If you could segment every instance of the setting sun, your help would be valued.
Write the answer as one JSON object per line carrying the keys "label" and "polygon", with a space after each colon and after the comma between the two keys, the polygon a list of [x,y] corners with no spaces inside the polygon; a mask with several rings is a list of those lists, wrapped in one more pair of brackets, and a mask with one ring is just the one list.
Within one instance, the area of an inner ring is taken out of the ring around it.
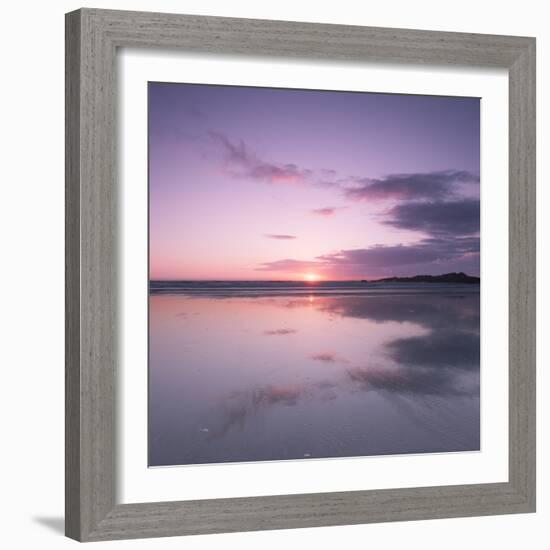
{"label": "setting sun", "polygon": [[304,279],[308,282],[315,282],[320,280],[320,276],[316,274],[312,273],[307,273],[304,275]]}

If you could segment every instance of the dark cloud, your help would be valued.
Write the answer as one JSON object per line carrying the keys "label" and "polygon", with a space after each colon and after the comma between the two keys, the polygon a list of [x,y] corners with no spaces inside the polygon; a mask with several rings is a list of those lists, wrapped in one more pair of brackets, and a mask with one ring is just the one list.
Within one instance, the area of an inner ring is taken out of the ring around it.
{"label": "dark cloud", "polygon": [[279,240],[292,240],[297,238],[297,237],[293,235],[279,234],[266,234],[265,237],[270,239]]}
{"label": "dark cloud", "polygon": [[249,151],[243,141],[233,142],[224,134],[217,132],[210,132],[210,136],[213,141],[221,147],[224,153],[226,166],[226,173],[232,176],[255,180],[270,183],[299,183],[304,182],[312,177],[312,171],[307,169],[302,168],[293,163],[279,164],[264,161]]}
{"label": "dark cloud", "polygon": [[[401,229],[419,231],[433,235],[470,235],[479,232],[479,199],[469,198],[459,198],[463,184],[479,184],[479,175],[463,170],[449,170],[436,172],[389,175],[378,179],[355,177],[339,178],[334,170],[324,169],[317,173],[293,163],[274,163],[263,160],[249,150],[243,140],[232,141],[225,134],[211,131],[208,136],[222,149],[225,161],[225,172],[229,175],[272,184],[289,183],[329,184],[342,190],[346,197],[353,200],[370,200],[391,199],[401,201],[386,213],[382,223]],[[328,217],[347,207],[328,206],[311,210],[311,214]]]}
{"label": "dark cloud", "polygon": [[319,256],[310,261],[286,259],[267,262],[256,268],[261,271],[273,271],[292,272],[313,269],[328,277],[366,278],[379,276],[415,274],[435,274],[454,271],[463,271],[474,275],[479,273],[479,253],[480,203],[478,199],[465,198],[460,200],[421,202],[405,202],[392,207],[386,214],[382,223],[399,229],[424,233],[425,237],[415,243],[390,245],[376,245],[359,249],[347,249]]}
{"label": "dark cloud", "polygon": [[467,171],[448,170],[428,173],[396,174],[388,175],[380,179],[362,178],[355,179],[355,183],[360,184],[356,187],[345,189],[344,193],[349,198],[355,200],[373,200],[396,199],[405,200],[428,199],[432,200],[449,198],[457,194],[457,184],[468,183],[479,183],[479,176]]}
{"label": "dark cloud", "polygon": [[362,278],[402,273],[431,274],[452,271],[463,271],[474,274],[479,272],[479,237],[450,237],[443,236],[426,238],[409,245],[379,245],[363,249],[342,250],[337,252],[316,257],[313,261],[286,259],[263,263],[256,269],[260,271],[296,272],[312,270],[327,277],[335,276],[339,277]]}
{"label": "dark cloud", "polygon": [[440,251],[421,242],[413,245],[379,245],[364,249],[342,250],[336,253],[323,255],[317,258],[322,262],[343,273],[360,275],[365,273],[372,272],[374,268],[383,268],[432,262],[440,258]]}
{"label": "dark cloud", "polygon": [[433,264],[439,272],[442,272],[441,263],[463,258],[467,255],[476,255],[475,262],[478,262],[479,238],[429,238],[410,245],[379,245],[363,249],[343,250],[333,254],[324,255],[316,258],[330,270],[348,276],[374,275],[378,273],[383,273],[394,268],[407,267],[406,271],[418,273],[427,265]]}
{"label": "dark cloud", "polygon": [[[264,263],[255,269],[259,271],[268,271],[294,273],[306,270],[313,270],[326,277],[366,278],[391,275],[432,274],[454,271],[463,271],[474,275],[479,273],[480,199],[461,196],[461,187],[466,184],[479,184],[479,176],[467,171],[455,170],[421,173],[389,175],[379,179],[358,178],[338,179],[334,170],[324,169],[318,175],[325,178],[331,177],[334,185],[342,190],[347,197],[354,200],[391,199],[400,201],[384,213],[380,222],[395,229],[419,232],[424,236],[416,243],[391,245],[377,245],[364,248],[337,251],[319,256],[310,261],[287,258]],[[266,162],[250,152],[243,141],[233,141],[221,133],[211,131],[210,136],[223,150],[226,174],[269,183],[321,183],[312,171],[291,163],[281,164]],[[311,214],[329,217],[344,207],[327,206],[310,210]],[[295,235],[267,234],[266,238],[281,240],[295,239]],[[357,185],[352,188],[345,187],[351,181]]]}
{"label": "dark cloud", "polygon": [[388,213],[389,218],[382,223],[401,229],[420,231],[436,236],[441,235],[451,235],[460,236],[478,234],[480,227],[480,201],[475,199],[463,199],[454,201],[416,202],[399,204],[390,209]]}

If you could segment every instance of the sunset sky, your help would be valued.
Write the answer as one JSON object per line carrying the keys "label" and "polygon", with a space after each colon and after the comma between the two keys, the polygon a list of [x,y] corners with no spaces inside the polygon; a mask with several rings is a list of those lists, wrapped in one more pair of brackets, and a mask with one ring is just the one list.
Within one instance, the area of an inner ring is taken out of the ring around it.
{"label": "sunset sky", "polygon": [[461,271],[479,276],[479,210],[480,99],[159,83],[149,83],[150,279],[215,280],[349,280]]}

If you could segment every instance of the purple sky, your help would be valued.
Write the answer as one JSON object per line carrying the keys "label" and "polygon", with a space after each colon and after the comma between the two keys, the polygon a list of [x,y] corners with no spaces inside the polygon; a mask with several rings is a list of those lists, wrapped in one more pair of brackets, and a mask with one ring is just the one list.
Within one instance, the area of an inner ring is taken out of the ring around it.
{"label": "purple sky", "polygon": [[479,275],[479,99],[159,83],[149,83],[150,271],[151,279],[224,279],[243,280],[266,279],[358,279],[397,275],[436,274],[457,270]]}

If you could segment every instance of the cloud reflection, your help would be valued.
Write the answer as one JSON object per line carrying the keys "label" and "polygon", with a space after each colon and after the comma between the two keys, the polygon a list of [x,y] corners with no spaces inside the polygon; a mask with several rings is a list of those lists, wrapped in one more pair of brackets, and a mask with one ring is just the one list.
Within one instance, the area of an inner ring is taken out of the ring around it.
{"label": "cloud reflection", "polygon": [[401,367],[363,368],[356,368],[348,370],[348,374],[351,381],[357,383],[363,391],[382,390],[395,394],[412,394],[420,396],[430,395],[445,396],[471,395],[471,393],[467,387],[462,387],[454,373],[446,369],[422,368]]}
{"label": "cloud reflection", "polygon": [[294,329],[290,329],[280,328],[281,329],[265,330],[263,333],[264,335],[269,336],[277,336],[294,334],[298,331]]}
{"label": "cloud reflection", "polygon": [[395,340],[386,345],[390,356],[396,363],[418,366],[439,367],[454,367],[469,370],[478,369],[480,360],[480,340],[478,334],[464,331],[447,329],[443,330],[436,329],[427,336],[414,337]]}
{"label": "cloud reflection", "polygon": [[[337,366],[338,362],[344,366],[331,372],[331,378],[319,381],[307,380],[297,383],[266,384],[233,392],[221,398],[214,428],[210,428],[208,437],[217,438],[234,429],[243,430],[249,420],[273,408],[298,406],[307,400],[311,402],[326,403],[342,399],[349,399],[350,394],[364,393],[366,399],[369,394],[378,393],[393,402],[400,399],[430,408],[434,398],[479,397],[479,295],[474,293],[454,296],[433,294],[390,296],[345,296],[317,297],[314,304],[305,299],[281,301],[264,300],[260,303],[292,308],[313,307],[324,314],[368,320],[378,323],[394,322],[415,324],[427,333],[419,336],[395,338],[381,344],[376,360],[367,358],[360,364],[344,358],[340,351],[323,350],[310,354],[310,360]],[[265,331],[265,335],[282,335],[295,333],[295,329],[281,328]]]}
{"label": "cloud reflection", "polygon": [[333,352],[318,352],[320,353],[315,353],[310,356],[311,360],[327,363],[348,363],[349,361],[343,357],[340,356]]}
{"label": "cloud reflection", "polygon": [[224,398],[221,403],[221,417],[219,425],[209,430],[209,438],[216,438],[224,435],[232,429],[243,429],[248,419],[257,415],[264,409],[276,406],[295,406],[304,393],[304,388],[294,385],[268,385],[261,387],[257,387],[247,390],[233,392]]}

